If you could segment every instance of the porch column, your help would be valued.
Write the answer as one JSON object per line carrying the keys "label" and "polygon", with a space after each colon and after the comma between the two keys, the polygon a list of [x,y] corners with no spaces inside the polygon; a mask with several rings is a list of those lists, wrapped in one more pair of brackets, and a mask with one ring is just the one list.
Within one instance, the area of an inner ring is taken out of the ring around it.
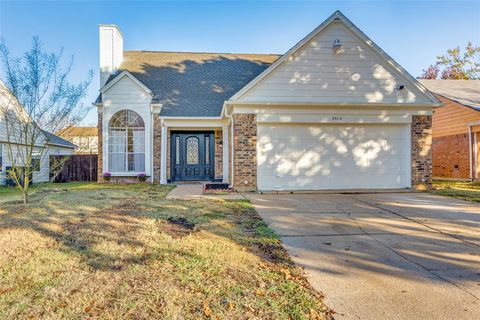
{"label": "porch column", "polygon": [[161,126],[161,152],[160,157],[161,155],[160,172],[160,184],[167,184],[167,128],[162,119]]}
{"label": "porch column", "polygon": [[223,137],[222,142],[223,140],[223,175],[222,173],[224,183],[228,183],[229,181],[229,142],[228,135],[229,129],[228,124],[227,126],[223,126],[222,131]]}

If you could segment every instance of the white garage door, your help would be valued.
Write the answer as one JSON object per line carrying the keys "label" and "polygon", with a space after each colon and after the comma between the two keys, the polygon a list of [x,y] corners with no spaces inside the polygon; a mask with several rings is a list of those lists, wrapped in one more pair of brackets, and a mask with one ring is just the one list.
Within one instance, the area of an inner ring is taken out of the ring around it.
{"label": "white garage door", "polygon": [[258,164],[257,181],[259,190],[310,190],[333,189],[365,189],[402,188],[410,186],[407,169],[410,148],[407,138],[407,126],[402,124],[394,125],[380,125],[376,124],[366,125],[352,125],[348,124],[336,125],[274,125],[258,124],[257,160]]}

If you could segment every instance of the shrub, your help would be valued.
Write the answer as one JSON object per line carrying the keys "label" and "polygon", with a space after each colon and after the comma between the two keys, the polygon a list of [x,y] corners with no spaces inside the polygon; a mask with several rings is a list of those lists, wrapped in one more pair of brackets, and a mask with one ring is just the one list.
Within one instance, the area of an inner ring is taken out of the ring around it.
{"label": "shrub", "polygon": [[111,176],[112,176],[110,172],[106,172],[104,173],[103,174],[103,178],[105,181],[109,181],[111,180]]}
{"label": "shrub", "polygon": [[145,182],[147,180],[147,176],[146,174],[142,172],[143,173],[139,173],[138,172],[137,177],[140,182]]}

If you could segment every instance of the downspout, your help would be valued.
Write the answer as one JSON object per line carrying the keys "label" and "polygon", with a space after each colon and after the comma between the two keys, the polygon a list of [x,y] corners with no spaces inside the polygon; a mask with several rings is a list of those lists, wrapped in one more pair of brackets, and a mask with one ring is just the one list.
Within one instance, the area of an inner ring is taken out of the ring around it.
{"label": "downspout", "polygon": [[469,177],[470,175],[470,180],[473,180],[473,170],[472,147],[471,134],[472,136],[471,125],[469,125],[468,128],[468,132],[469,152],[470,168],[470,172]]}
{"label": "downspout", "polygon": [[151,183],[153,183],[154,179],[154,170],[153,172],[154,164],[153,166],[154,158],[154,153],[153,149],[154,145],[154,132],[153,134],[154,128],[154,123],[155,119],[154,118],[155,116],[151,109],[150,116],[150,154],[149,158],[150,164],[150,169]]}
{"label": "downspout", "polygon": [[[474,180],[479,178],[479,174],[478,169],[479,168],[478,163],[478,145],[477,134],[478,133],[474,132],[474,161],[475,159],[474,167],[475,175],[473,175],[473,177]],[[473,172],[471,173],[473,174]]]}

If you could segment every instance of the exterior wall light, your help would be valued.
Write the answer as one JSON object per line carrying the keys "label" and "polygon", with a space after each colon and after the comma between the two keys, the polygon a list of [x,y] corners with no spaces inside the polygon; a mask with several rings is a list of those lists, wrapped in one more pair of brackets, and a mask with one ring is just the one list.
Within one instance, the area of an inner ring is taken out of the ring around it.
{"label": "exterior wall light", "polygon": [[340,40],[339,39],[335,39],[333,44],[333,48],[337,54],[340,52],[342,44]]}

